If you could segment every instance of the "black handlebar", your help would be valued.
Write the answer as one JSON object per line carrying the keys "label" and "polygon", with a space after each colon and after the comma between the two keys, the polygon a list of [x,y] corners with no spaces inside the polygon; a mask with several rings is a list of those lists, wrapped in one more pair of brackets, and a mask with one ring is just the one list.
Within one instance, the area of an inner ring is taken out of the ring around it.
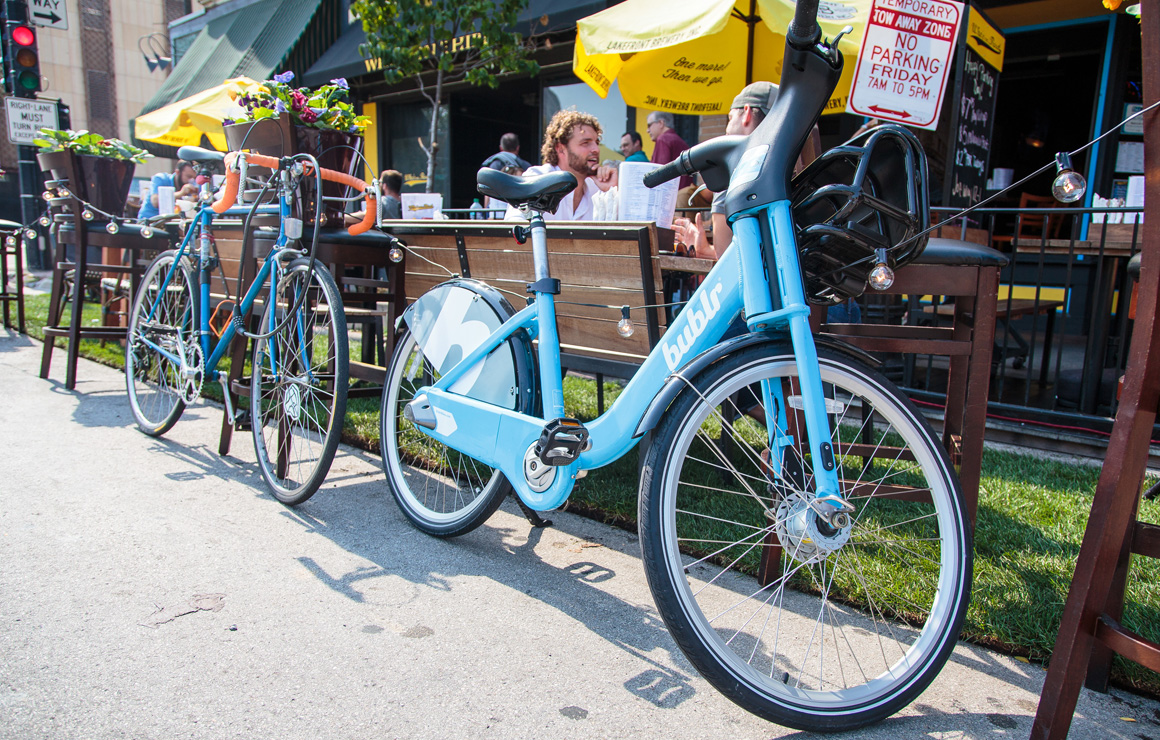
{"label": "black handlebar", "polygon": [[673,162],[664,165],[658,169],[652,171],[645,175],[643,182],[646,187],[653,188],[663,183],[684,175],[692,175],[695,171],[689,166],[687,150],[679,155]]}
{"label": "black handlebar", "polygon": [[821,30],[817,22],[817,15],[819,0],[797,0],[795,14],[788,29],[786,38],[787,42],[796,49],[802,50],[812,47],[820,40]]}

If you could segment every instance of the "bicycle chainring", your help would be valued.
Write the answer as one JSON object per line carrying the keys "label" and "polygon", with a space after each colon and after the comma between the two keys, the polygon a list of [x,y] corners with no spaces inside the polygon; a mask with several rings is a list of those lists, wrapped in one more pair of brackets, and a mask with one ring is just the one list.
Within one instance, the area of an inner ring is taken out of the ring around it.
{"label": "bicycle chainring", "polygon": [[184,403],[191,404],[199,398],[201,394],[205,375],[204,358],[200,346],[195,341],[186,344],[183,351],[179,394]]}

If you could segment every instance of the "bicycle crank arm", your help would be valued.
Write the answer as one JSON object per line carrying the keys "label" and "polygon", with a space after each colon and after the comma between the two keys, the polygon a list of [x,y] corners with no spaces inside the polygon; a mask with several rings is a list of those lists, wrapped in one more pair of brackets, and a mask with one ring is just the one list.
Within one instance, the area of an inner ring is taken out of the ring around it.
{"label": "bicycle crank arm", "polygon": [[566,501],[577,479],[583,476],[578,460],[568,465],[550,466],[525,466],[525,455],[538,445],[545,428],[544,420],[522,414],[474,399],[428,387],[420,390],[404,409],[404,417],[424,433],[456,450],[504,473],[522,500],[534,511],[547,511],[557,508]]}

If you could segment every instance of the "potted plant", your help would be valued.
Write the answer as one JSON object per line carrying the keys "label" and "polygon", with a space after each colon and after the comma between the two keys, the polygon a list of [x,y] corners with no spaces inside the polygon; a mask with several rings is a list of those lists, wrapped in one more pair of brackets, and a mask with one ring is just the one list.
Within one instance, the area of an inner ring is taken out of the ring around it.
{"label": "potted plant", "polygon": [[33,143],[40,148],[38,160],[42,169],[49,170],[56,180],[67,180],[74,195],[101,211],[118,216],[123,213],[136,165],[153,156],[144,150],[115,138],[109,138],[83,130],[76,131],[42,128]]}
{"label": "potted plant", "polygon": [[[222,122],[230,150],[246,149],[271,156],[284,156],[301,153],[312,154],[322,167],[355,175],[357,156],[362,151],[363,135],[370,118],[356,114],[348,99],[349,88],[345,79],[339,78],[314,90],[292,87],[294,73],[287,71],[264,82],[254,91],[239,95],[235,100],[245,112],[244,117]],[[344,196],[345,186],[327,182],[323,186],[324,196],[339,197]],[[324,208],[328,222],[341,221],[342,206],[335,203]]]}

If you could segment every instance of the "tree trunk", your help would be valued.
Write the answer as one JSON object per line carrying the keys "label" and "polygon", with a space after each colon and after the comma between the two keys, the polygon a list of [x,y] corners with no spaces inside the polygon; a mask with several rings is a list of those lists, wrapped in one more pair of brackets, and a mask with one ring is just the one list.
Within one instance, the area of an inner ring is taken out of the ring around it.
{"label": "tree trunk", "polygon": [[426,189],[426,193],[432,193],[438,144],[437,145],[438,124],[441,105],[441,96],[443,80],[443,69],[436,69],[436,75],[434,101],[432,108],[429,136]]}

